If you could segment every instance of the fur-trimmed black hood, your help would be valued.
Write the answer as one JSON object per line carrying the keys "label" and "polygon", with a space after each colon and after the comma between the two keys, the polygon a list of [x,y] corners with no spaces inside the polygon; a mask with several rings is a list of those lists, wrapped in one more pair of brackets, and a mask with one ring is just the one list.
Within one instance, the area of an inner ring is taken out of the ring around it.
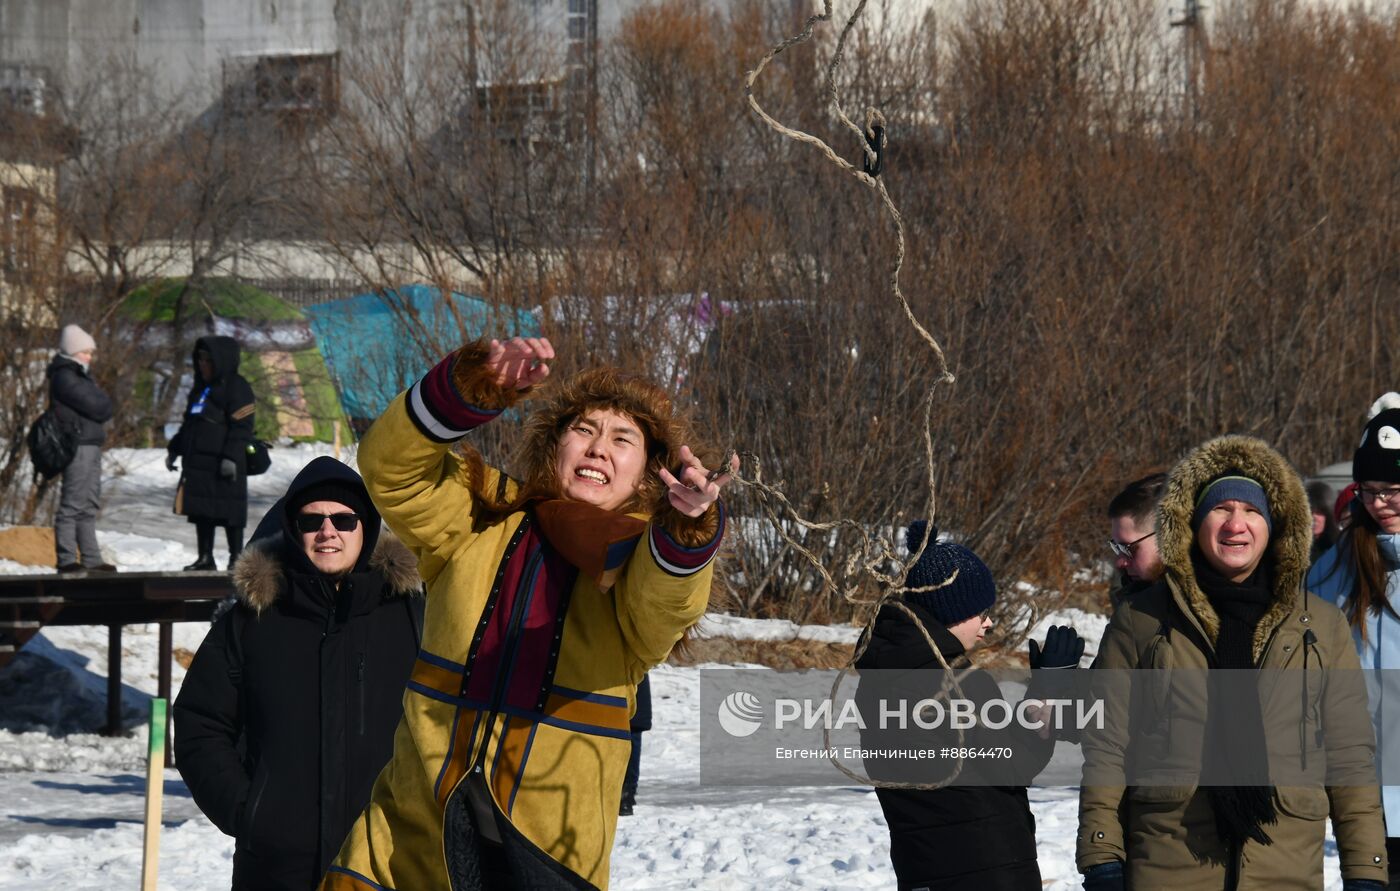
{"label": "fur-trimmed black hood", "polygon": [[[284,594],[287,568],[279,540],[270,538],[253,541],[238,558],[232,571],[232,579],[238,600],[259,614]],[[398,538],[386,530],[381,534],[367,566],[368,570],[380,573],[385,580],[385,596],[416,596],[422,594],[422,582],[414,555]]]}
{"label": "fur-trimmed black hood", "polygon": [[1193,613],[1213,646],[1217,642],[1220,618],[1195,579],[1191,556],[1195,535],[1191,522],[1198,491],[1209,481],[1232,470],[1257,481],[1266,493],[1273,522],[1269,547],[1263,559],[1272,561],[1274,586],[1272,603],[1255,630],[1254,649],[1256,659],[1271,634],[1303,595],[1303,581],[1309,567],[1311,541],[1311,514],[1302,481],[1286,459],[1262,440],[1246,436],[1230,435],[1210,440],[1194,449],[1171,471],[1158,510],[1158,544],[1167,577]]}

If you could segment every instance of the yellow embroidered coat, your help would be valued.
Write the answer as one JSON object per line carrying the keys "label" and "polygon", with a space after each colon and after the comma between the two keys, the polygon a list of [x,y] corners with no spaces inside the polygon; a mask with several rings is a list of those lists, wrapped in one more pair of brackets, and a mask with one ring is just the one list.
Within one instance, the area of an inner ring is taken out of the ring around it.
{"label": "yellow embroidered coat", "polygon": [[499,413],[470,404],[492,404],[490,394],[462,394],[452,368],[464,351],[451,355],[394,402],[366,433],[359,450],[359,468],[385,523],[415,552],[428,593],[423,645],[407,689],[393,757],[376,781],[371,802],[356,822],[322,884],[324,891],[382,889],[405,891],[470,887],[472,853],[462,851],[463,826],[470,835],[467,775],[479,768],[509,856],[529,858],[562,886],[606,888],[621,789],[630,749],[629,721],[637,682],[661,660],[705,610],[725,517],[719,504],[697,522],[679,515],[652,522],[571,502],[535,503],[501,517],[488,511],[474,492],[513,494],[513,482],[478,460],[466,460],[452,450],[457,439]]}

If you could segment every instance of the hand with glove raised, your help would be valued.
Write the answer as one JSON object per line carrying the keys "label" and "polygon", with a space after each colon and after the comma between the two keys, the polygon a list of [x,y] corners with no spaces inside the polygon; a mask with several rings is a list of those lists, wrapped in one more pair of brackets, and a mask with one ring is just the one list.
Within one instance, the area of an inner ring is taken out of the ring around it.
{"label": "hand with glove raised", "polygon": [[1029,660],[1031,669],[1047,669],[1078,668],[1085,649],[1085,640],[1080,637],[1072,626],[1052,626],[1048,629],[1043,647],[1033,640],[1029,641]]}
{"label": "hand with glove raised", "polygon": [[[1085,642],[1071,626],[1052,626],[1048,629],[1043,646],[1032,639],[1029,643],[1029,660],[1032,676],[1026,695],[1026,699],[1043,700],[1071,700],[1075,694],[1076,678],[1074,674],[1057,669],[1077,669],[1085,649]],[[1047,723],[1040,731],[1040,736],[1046,739],[1050,738],[1054,729]],[[1039,712],[1040,720],[1047,720],[1047,713]]]}

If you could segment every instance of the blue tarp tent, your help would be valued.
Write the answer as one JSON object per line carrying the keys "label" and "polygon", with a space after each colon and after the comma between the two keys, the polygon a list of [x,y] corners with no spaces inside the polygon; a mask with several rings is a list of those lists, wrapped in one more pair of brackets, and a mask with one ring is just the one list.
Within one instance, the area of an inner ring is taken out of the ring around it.
{"label": "blue tarp tent", "polygon": [[465,341],[480,337],[540,336],[539,320],[531,312],[493,305],[477,297],[454,293],[445,299],[438,288],[415,283],[382,293],[367,293],[306,307],[305,312],[337,389],[345,413],[357,431],[361,431],[386,408],[390,401],[422,375],[433,363]]}

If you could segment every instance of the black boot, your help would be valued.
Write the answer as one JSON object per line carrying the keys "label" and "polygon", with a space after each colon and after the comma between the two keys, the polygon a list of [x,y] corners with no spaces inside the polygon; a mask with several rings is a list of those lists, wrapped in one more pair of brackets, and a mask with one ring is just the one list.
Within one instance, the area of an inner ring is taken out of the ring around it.
{"label": "black boot", "polygon": [[227,526],[226,531],[226,539],[229,555],[227,568],[231,572],[243,548],[243,542],[244,526]]}
{"label": "black boot", "polygon": [[209,571],[217,569],[213,554],[214,525],[196,522],[197,546],[198,556],[195,562],[184,567],[183,571]]}

